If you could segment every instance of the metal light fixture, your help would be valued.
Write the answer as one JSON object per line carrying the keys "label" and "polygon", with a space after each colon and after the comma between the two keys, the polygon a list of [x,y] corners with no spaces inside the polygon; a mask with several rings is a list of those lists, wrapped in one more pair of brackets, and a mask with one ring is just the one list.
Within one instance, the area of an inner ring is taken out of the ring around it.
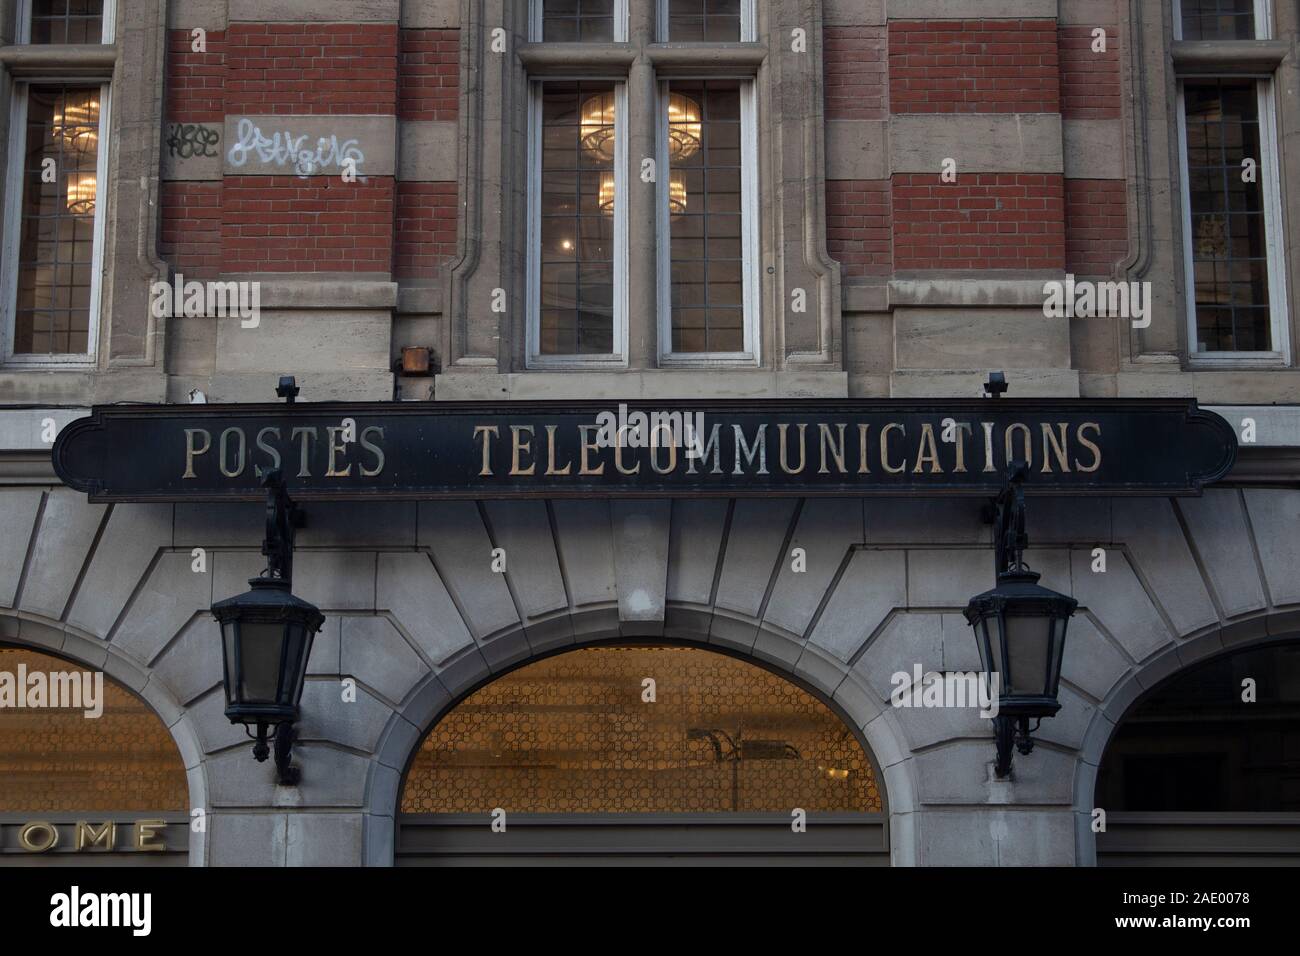
{"label": "metal light fixture", "polygon": [[63,108],[56,111],[53,117],[52,132],[55,137],[63,139],[66,151],[91,152],[98,148],[99,100],[92,98],[80,102],[70,97],[64,100]]}
{"label": "metal light fixture", "polygon": [[1000,779],[1011,773],[1013,745],[1023,756],[1033,752],[1033,735],[1044,717],[1053,716],[1060,708],[1058,692],[1067,625],[1077,606],[1077,600],[1037,584],[1041,576],[1024,565],[1023,553],[1027,545],[1023,483],[1029,470],[1025,461],[1013,461],[1009,467],[1005,486],[994,503],[996,587],[971,599],[964,613],[975,633],[984,674],[990,680],[997,674],[998,710],[994,722],[997,752],[996,774]]}
{"label": "metal light fixture", "polygon": [[615,130],[616,104],[614,92],[610,91],[592,96],[582,103],[580,110],[580,142],[583,149],[606,162],[613,162],[615,150]]}
{"label": "metal light fixture", "polygon": [[246,731],[254,740],[254,758],[264,762],[270,754],[269,740],[273,738],[275,763],[280,784],[297,785],[301,772],[290,764],[296,721],[313,639],[325,620],[319,609],[291,593],[294,530],[302,525],[301,513],[287,493],[280,469],[265,472],[262,483],[267,490],[266,537],[262,549],[268,564],[262,575],[249,581],[250,591],[214,604],[211,609],[222,631],[223,679],[226,696],[225,714],[232,723],[245,725]]}
{"label": "metal light fixture", "polygon": [[97,188],[96,178],[94,174],[86,173],[69,173],[67,177],[67,210],[71,213],[79,215],[88,215],[93,214],[95,207]]}
{"label": "metal light fixture", "polygon": [[[687,192],[684,173],[674,169],[670,174],[669,187],[669,215],[675,217],[687,212]],[[606,216],[613,216],[615,199],[615,176],[613,172],[602,172],[599,190],[599,207]]]}
{"label": "metal light fixture", "polygon": [[680,93],[671,93],[668,102],[668,129],[670,158],[675,162],[687,159],[695,155],[700,150],[702,135],[702,123],[700,106],[698,102]]}
{"label": "metal light fixture", "polygon": [[[580,109],[580,142],[583,149],[607,162],[613,162],[615,150],[616,104],[615,94],[611,91],[593,95],[583,102]],[[682,93],[670,93],[668,100],[668,121],[669,157],[672,162],[679,162],[694,156],[700,150],[702,134],[702,117],[700,104]]]}

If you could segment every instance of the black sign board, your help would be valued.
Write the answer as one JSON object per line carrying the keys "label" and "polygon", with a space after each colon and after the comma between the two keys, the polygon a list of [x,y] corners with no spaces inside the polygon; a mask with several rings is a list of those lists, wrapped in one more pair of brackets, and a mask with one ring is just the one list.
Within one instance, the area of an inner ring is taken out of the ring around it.
{"label": "black sign board", "polygon": [[1063,494],[1192,494],[1228,473],[1236,458],[1236,436],[1225,420],[1187,400],[1065,400],[993,399],[952,401],[838,400],[668,402],[269,404],[98,407],[61,431],[52,456],[60,479],[99,502],[260,499],[262,470],[280,467],[293,497],[301,499],[767,495],[991,495],[1001,486],[1008,459],[1028,461],[1027,492]]}

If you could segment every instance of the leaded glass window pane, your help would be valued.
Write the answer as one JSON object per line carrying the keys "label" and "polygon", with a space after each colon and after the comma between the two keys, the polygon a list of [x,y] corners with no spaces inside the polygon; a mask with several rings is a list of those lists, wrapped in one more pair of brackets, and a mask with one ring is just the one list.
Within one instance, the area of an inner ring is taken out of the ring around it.
{"label": "leaded glass window pane", "polygon": [[[1185,85],[1188,181],[1197,336],[1193,351],[1268,351],[1272,349],[1263,177],[1258,168],[1262,152],[1257,88],[1253,80],[1188,81]],[[1247,158],[1257,166],[1252,177],[1243,165]]]}
{"label": "leaded glass window pane", "polygon": [[614,243],[616,123],[615,86],[610,82],[577,82],[546,82],[542,88],[540,231],[540,350],[543,355],[590,355],[614,352]]}
{"label": "leaded glass window pane", "polygon": [[97,174],[101,88],[42,84],[31,86],[28,97],[21,214],[18,281],[13,348],[15,355],[77,355],[88,354],[96,205],[100,194]]}

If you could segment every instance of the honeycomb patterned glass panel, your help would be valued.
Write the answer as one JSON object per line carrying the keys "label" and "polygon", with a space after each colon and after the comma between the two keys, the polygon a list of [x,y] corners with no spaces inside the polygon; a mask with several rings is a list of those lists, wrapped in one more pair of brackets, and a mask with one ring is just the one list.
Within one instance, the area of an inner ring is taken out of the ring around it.
{"label": "honeycomb patterned glass panel", "polygon": [[96,718],[85,716],[85,708],[19,707],[15,695],[20,678],[31,691],[41,679],[50,687],[48,675],[94,673],[88,668],[28,649],[0,648],[0,769],[0,812],[67,811],[184,811],[188,807],[187,781],[182,759],[164,724],[143,702],[105,676],[102,689],[102,714]]}
{"label": "honeycomb patterned glass panel", "polygon": [[[713,652],[681,647],[605,647],[577,650],[527,665],[477,690],[446,715],[429,733],[411,766],[401,800],[402,813],[489,813],[497,807],[516,813],[788,813],[797,806],[811,812],[880,812],[881,798],[871,762],[852,731],[821,701],[780,677],[751,664]],[[654,702],[647,702],[646,679],[653,679]]]}

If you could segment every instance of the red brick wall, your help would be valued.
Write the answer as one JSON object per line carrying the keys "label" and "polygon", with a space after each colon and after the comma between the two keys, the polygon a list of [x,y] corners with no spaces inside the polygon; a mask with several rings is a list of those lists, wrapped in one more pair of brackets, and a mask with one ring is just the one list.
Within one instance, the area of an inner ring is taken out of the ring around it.
{"label": "red brick wall", "polygon": [[[456,253],[457,197],[456,183],[398,183],[391,177],[369,177],[367,182],[344,183],[339,176],[302,178],[287,176],[230,176],[211,182],[164,182],[162,189],[162,236],[159,253],[178,271],[200,278],[240,272],[366,272],[427,275]],[[181,29],[169,33],[167,111],[168,121],[222,124],[226,115],[397,115],[410,120],[455,120],[458,108],[459,32],[455,30],[399,30],[395,25],[234,23],[226,31],[208,32],[206,54],[192,53],[190,32]]]}
{"label": "red brick wall", "polygon": [[193,53],[191,35],[186,29],[169,31],[166,77],[166,118],[171,122],[221,124],[224,116],[225,31],[213,31],[206,34],[206,53]]}
{"label": "red brick wall", "polygon": [[1120,180],[1072,180],[1065,180],[1066,248],[1066,269],[1077,275],[1110,276],[1114,266],[1128,256],[1127,205],[1126,181]]}
{"label": "red brick wall", "polygon": [[459,80],[459,30],[435,30],[410,29],[401,31],[398,116],[408,120],[454,120],[458,112]]}
{"label": "red brick wall", "polygon": [[977,21],[892,21],[889,26],[889,103],[893,113],[960,113],[1059,112],[1058,54],[1056,24],[1051,20]]}
{"label": "red brick wall", "polygon": [[883,27],[852,26],[848,27],[826,27],[823,38],[825,116],[832,119],[884,119],[887,115],[886,93],[887,85],[886,35]]}
{"label": "red brick wall", "polygon": [[337,114],[388,115],[396,113],[398,32],[396,25],[289,23],[231,23],[226,36],[226,112],[232,114],[278,114],[321,115]]}
{"label": "red brick wall", "polygon": [[456,182],[402,182],[397,184],[393,276],[401,278],[432,277],[439,267],[456,254],[458,206],[458,191]]}
{"label": "red brick wall", "polygon": [[898,174],[892,179],[892,198],[895,268],[899,270],[945,269],[1062,269],[1065,257],[1063,178],[1059,175],[991,173],[962,174],[957,183],[942,183],[938,175]]}
{"label": "red brick wall", "polygon": [[826,182],[827,227],[827,246],[830,256],[840,262],[843,276],[888,276],[892,267],[891,241],[890,184],[887,180],[869,181],[831,180]]}
{"label": "red brick wall", "polygon": [[1089,119],[1120,118],[1122,103],[1119,54],[1119,33],[1115,25],[1106,25],[1106,53],[1093,53],[1092,26],[1062,26],[1058,33],[1061,71],[1061,111],[1066,118]]}
{"label": "red brick wall", "polygon": [[216,182],[168,182],[162,182],[160,191],[161,221],[160,255],[178,271],[196,279],[216,278],[221,272],[221,184]]}
{"label": "red brick wall", "polygon": [[389,272],[392,260],[394,208],[394,180],[390,177],[370,177],[368,182],[344,183],[340,177],[250,176],[226,176],[222,191],[221,256],[225,272]]}

